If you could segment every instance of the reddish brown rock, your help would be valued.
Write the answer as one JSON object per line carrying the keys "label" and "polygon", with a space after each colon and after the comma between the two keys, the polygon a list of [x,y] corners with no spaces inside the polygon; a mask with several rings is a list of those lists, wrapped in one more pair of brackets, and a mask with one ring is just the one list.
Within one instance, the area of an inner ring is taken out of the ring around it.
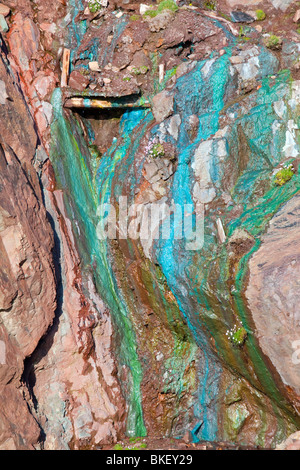
{"label": "reddish brown rock", "polygon": [[0,15],[2,15],[6,17],[7,16],[10,14],[10,8],[2,3],[0,3]]}
{"label": "reddish brown rock", "polygon": [[69,82],[69,86],[74,89],[79,91],[83,91],[88,87],[89,83],[89,78],[88,78],[78,71],[76,70],[70,74]]}
{"label": "reddish brown rock", "polygon": [[14,56],[17,60],[19,65],[22,69],[28,70],[30,66],[29,59],[38,51],[39,47],[40,35],[39,30],[35,23],[28,17],[23,17],[22,13],[18,13],[14,18],[14,22],[9,34],[9,39],[11,51]]}
{"label": "reddish brown rock", "polygon": [[151,62],[151,60],[147,56],[144,51],[140,50],[142,51],[137,51],[134,55],[132,61],[132,65],[133,67],[137,67],[139,69],[145,67],[147,67],[147,69],[150,69],[152,65]]}
{"label": "reddish brown rock", "polygon": [[4,101],[0,107],[0,128],[1,142],[4,142],[11,147],[18,157],[20,159],[29,162],[34,157],[37,140],[37,136],[34,128],[34,124],[31,116],[29,112],[24,99],[20,93],[16,92],[16,88],[12,77],[5,66],[5,58],[2,53],[2,60],[0,60],[0,79],[2,84],[3,92],[5,91],[5,97]]}
{"label": "reddish brown rock", "polygon": [[57,81],[55,76],[54,73],[48,72],[50,71],[45,72],[41,71],[36,76],[33,82],[33,86],[35,89],[40,99],[43,100],[47,97],[49,97],[55,86]]}
{"label": "reddish brown rock", "polygon": [[22,360],[32,353],[52,322],[56,306],[56,292],[54,272],[51,253],[53,246],[53,239],[50,225],[47,220],[45,208],[43,207],[38,180],[32,167],[26,167],[31,173],[30,177],[26,175],[26,170],[22,168],[14,153],[2,144],[0,151],[0,166],[1,170],[0,179],[0,251],[1,255],[0,280],[1,287],[0,306],[2,323],[20,358],[14,366],[16,374],[21,374]]}
{"label": "reddish brown rock", "polygon": [[300,264],[299,218],[300,210],[300,197],[295,195],[273,218],[266,233],[263,237],[261,247],[253,256],[249,264],[250,274],[248,287],[246,292],[248,303],[257,331],[257,335],[261,349],[273,365],[286,388],[286,393],[291,394],[295,407],[299,407],[300,401],[300,369],[295,356],[299,348],[300,324],[299,305],[300,301],[299,288]]}
{"label": "reddish brown rock", "polygon": [[[164,46],[169,47],[174,47],[175,45],[189,41],[193,43],[198,43],[216,35],[224,36],[224,33],[210,21],[207,18],[203,17],[199,21],[199,17],[189,11],[183,11],[178,13],[172,23],[168,25],[164,35]],[[221,43],[220,38],[217,43]]]}
{"label": "reddish brown rock", "polygon": [[52,253],[54,245],[52,232],[43,203],[39,180],[31,163],[34,159],[38,140],[33,121],[19,87],[6,66],[7,59],[3,51],[0,51],[0,81],[2,89],[2,102],[0,106],[0,280],[0,307],[1,315],[0,342],[0,389],[2,404],[0,411],[0,449],[30,449],[36,447],[40,434],[40,428],[30,413],[24,397],[28,394],[26,387],[21,387],[21,380],[24,369],[24,362],[33,352],[53,321],[56,308],[56,286]]}
{"label": "reddish brown rock", "polygon": [[[10,55],[9,54],[10,64],[16,75],[20,77],[20,85],[28,104],[32,114],[35,118],[40,139],[42,140],[46,150],[49,150],[49,126],[50,124],[48,106],[40,100],[49,99],[58,79],[51,67],[54,68],[53,57],[49,53],[45,53],[45,49],[41,43],[41,37],[39,29],[31,17],[32,12],[30,6],[24,4],[25,13],[20,12],[15,15],[12,27],[8,36]],[[47,41],[45,38],[44,44],[45,46]],[[51,33],[45,32],[46,35]]]}
{"label": "reddish brown rock", "polygon": [[1,400],[0,423],[0,450],[34,450],[40,435],[40,428],[34,419],[28,411],[28,406],[22,395],[22,389],[17,390],[12,384],[5,387],[0,386]]}

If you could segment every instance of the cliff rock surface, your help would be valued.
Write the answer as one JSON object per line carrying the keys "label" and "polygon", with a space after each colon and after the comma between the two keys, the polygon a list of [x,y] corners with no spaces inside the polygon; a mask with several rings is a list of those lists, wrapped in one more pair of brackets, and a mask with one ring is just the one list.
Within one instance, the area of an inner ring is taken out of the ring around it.
{"label": "cliff rock surface", "polygon": [[[286,0],[144,2],[108,1],[108,5],[84,0],[52,1],[9,0],[2,4],[0,75],[0,335],[0,449],[101,449],[131,438],[144,437],[148,445],[161,439],[181,438],[196,443],[207,441],[254,447],[297,447],[297,433],[283,444],[288,436],[300,427],[300,385],[299,240],[299,197],[300,17],[297,2]],[[104,211],[109,203],[115,220],[108,237]]]}

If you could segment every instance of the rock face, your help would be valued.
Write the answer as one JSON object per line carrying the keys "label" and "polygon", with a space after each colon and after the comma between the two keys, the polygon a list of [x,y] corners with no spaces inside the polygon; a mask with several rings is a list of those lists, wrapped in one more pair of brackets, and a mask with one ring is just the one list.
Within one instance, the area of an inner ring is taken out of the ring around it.
{"label": "rock face", "polygon": [[18,86],[7,68],[6,57],[2,49],[1,54],[0,73],[4,99],[0,106],[0,126],[1,130],[0,153],[0,248],[1,258],[0,277],[1,291],[0,300],[1,322],[0,336],[2,348],[2,356],[0,370],[0,384],[2,403],[0,414],[0,449],[28,449],[37,444],[40,434],[40,428],[30,413],[25,399],[27,392],[21,381],[24,369],[24,360],[31,355],[53,322],[56,308],[56,287],[53,258],[54,239],[44,206],[38,177],[32,164],[35,154],[38,139],[31,116]]}
{"label": "rock face", "polygon": [[[0,449],[101,449],[127,437],[183,438],[187,441],[225,441],[252,446],[274,447],[300,427],[300,325],[298,304],[299,254],[299,111],[300,87],[298,61],[300,42],[293,19],[298,7],[287,1],[264,1],[266,18],[258,24],[255,11],[263,2],[227,0],[213,10],[198,1],[159,11],[151,4],[152,14],[140,15],[140,2],[119,5],[111,1],[96,12],[89,11],[84,0],[44,2],[6,1],[13,12],[5,17],[9,30],[1,40],[0,81],[0,318]],[[63,46],[72,51],[68,87],[59,88]],[[103,238],[106,228],[101,209],[110,202],[117,218],[108,238]],[[297,448],[297,433],[282,447]],[[283,185],[275,183],[279,171]],[[81,107],[65,106],[67,101]]]}
{"label": "rock face", "polygon": [[289,388],[292,400],[295,400],[295,406],[299,409],[300,379],[300,371],[294,359],[295,349],[299,349],[300,313],[298,308],[299,302],[297,289],[299,276],[299,249],[298,244],[300,203],[299,196],[295,196],[279,210],[270,222],[268,230],[262,238],[262,245],[253,256],[249,264],[250,277],[246,293],[252,315],[258,334],[258,339],[263,352],[270,360],[281,377],[284,384]]}
{"label": "rock face", "polygon": [[[56,303],[56,293],[53,263],[51,256],[53,248],[53,239],[47,219],[45,210],[41,204],[41,197],[37,179],[33,182],[26,176],[15,155],[11,150],[4,151],[2,146],[1,167],[1,251],[2,258],[1,271],[1,318],[7,332],[13,338],[20,351],[22,359],[30,355],[33,351],[53,320]],[[10,197],[13,193],[17,195],[16,201],[26,201],[25,208],[20,204],[14,204]],[[24,329],[24,323],[32,326]]]}

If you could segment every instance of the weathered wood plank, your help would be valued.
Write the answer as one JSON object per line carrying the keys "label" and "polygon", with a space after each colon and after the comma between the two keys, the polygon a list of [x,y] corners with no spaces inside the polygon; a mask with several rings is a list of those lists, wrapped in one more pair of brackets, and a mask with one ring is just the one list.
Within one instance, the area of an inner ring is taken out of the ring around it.
{"label": "weathered wood plank", "polygon": [[63,88],[67,86],[68,85],[68,81],[70,65],[70,50],[66,48],[65,47],[63,54],[62,74],[61,77],[61,87]]}
{"label": "weathered wood plank", "polygon": [[143,102],[139,101],[135,102],[116,102],[112,100],[107,100],[88,98],[74,97],[66,100],[64,106],[67,108],[94,108],[105,109],[118,108],[122,109],[133,108],[149,108],[151,103],[147,102]]}

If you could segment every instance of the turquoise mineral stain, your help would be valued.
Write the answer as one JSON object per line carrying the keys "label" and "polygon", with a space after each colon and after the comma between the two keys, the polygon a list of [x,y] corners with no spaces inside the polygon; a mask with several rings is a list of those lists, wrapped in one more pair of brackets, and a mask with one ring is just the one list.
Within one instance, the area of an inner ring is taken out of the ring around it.
{"label": "turquoise mineral stain", "polygon": [[[77,233],[77,240],[84,265],[92,269],[99,293],[110,308],[120,339],[120,347],[119,356],[121,363],[123,360],[129,372],[128,409],[127,431],[129,435],[140,436],[146,436],[146,431],[143,421],[143,413],[140,392],[140,385],[142,378],[142,369],[137,353],[137,348],[133,330],[124,300],[117,291],[116,285],[112,269],[110,265],[108,249],[105,241],[98,240],[96,232],[97,226],[97,212],[100,202],[109,201],[110,183],[113,176],[115,167],[122,159],[126,152],[126,147],[131,143],[128,138],[124,149],[118,149],[111,159],[115,146],[102,159],[98,174],[98,188],[94,186],[91,169],[89,167],[90,152],[84,140],[78,124],[74,118],[67,119],[63,110],[60,90],[56,89],[53,95],[52,102],[54,113],[54,118],[51,131],[54,137],[52,143],[51,158],[60,187],[64,189],[66,206],[80,226],[80,234]],[[137,121],[133,118],[126,121],[127,129],[132,131]],[[77,232],[75,225],[73,231]]]}

